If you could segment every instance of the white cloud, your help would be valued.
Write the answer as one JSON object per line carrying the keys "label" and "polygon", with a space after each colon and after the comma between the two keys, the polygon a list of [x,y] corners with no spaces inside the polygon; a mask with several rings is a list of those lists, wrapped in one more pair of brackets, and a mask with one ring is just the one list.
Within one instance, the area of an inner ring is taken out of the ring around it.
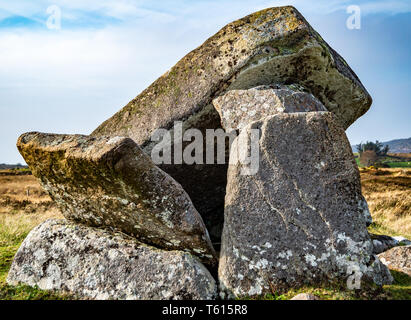
{"label": "white cloud", "polygon": [[395,14],[402,13],[411,12],[411,2],[409,1],[385,1],[375,2],[370,1],[360,5],[361,8],[364,13],[369,14],[381,13],[390,14]]}
{"label": "white cloud", "polygon": [[47,8],[51,5],[56,5],[61,8],[64,19],[74,21],[88,17],[104,19],[105,18],[115,18],[124,21],[140,18],[148,18],[158,20],[169,20],[174,17],[167,13],[145,8],[141,6],[145,1],[117,0],[91,0],[85,1],[81,0],[59,0],[51,1],[39,0],[35,2],[28,0],[19,0],[0,3],[0,9],[3,18],[16,15],[34,19],[39,16],[47,16]]}

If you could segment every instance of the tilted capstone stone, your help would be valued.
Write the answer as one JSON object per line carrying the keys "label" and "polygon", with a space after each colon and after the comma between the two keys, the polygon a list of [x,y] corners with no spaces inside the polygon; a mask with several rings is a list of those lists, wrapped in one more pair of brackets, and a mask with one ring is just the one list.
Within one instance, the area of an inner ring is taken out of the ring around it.
{"label": "tilted capstone stone", "polygon": [[[347,128],[370,108],[372,99],[358,78],[341,56],[330,47],[295,8],[289,6],[268,9],[254,13],[227,25],[203,44],[180,60],[177,64],[113,116],[98,127],[91,135],[98,136],[126,136],[132,138],[149,155],[153,147],[152,135],[159,128],[170,129],[175,121],[183,121],[184,130],[196,128],[202,131],[221,128],[220,116],[212,106],[213,99],[233,90],[245,90],[261,85],[282,84],[295,84],[303,87],[321,101],[325,108],[336,115],[336,120],[343,128]],[[219,242],[218,225],[223,223],[223,213],[227,168],[226,164],[173,164],[159,166],[178,181],[188,193],[209,229],[216,228],[215,241]]]}
{"label": "tilted capstone stone", "polygon": [[[392,282],[392,278],[388,270],[373,253],[373,245],[367,230],[368,211],[365,207],[361,189],[359,172],[346,135],[333,114],[328,112],[308,112],[304,113],[280,113],[251,123],[242,130],[250,137],[252,130],[260,131],[259,150],[259,171],[254,175],[242,175],[243,164],[239,162],[229,166],[225,211],[225,218],[219,267],[219,280],[223,295],[230,297],[260,297],[266,294],[309,285],[320,285],[334,282],[344,284],[355,271],[363,288],[370,283],[381,285]],[[231,154],[236,154],[237,143],[233,143]]]}
{"label": "tilted capstone stone", "polygon": [[327,44],[293,6],[272,8],[257,12],[227,25],[199,47],[188,54],[182,59],[168,72],[161,77],[112,117],[103,123],[94,131],[93,135],[126,135],[134,139],[139,145],[143,145],[149,141],[152,134],[157,128],[169,128],[174,120],[188,118],[204,109],[216,95],[234,89],[248,89],[260,85],[278,83],[283,84],[291,82],[305,87],[325,105],[327,109],[337,115],[337,120],[345,129],[369,109],[372,99],[357,77],[344,60]]}
{"label": "tilted capstone stone", "polygon": [[7,280],[9,284],[14,285],[23,284],[31,286],[36,286],[44,290],[54,290],[60,293],[67,293],[72,295],[76,298],[87,299],[110,300],[114,299],[129,300],[204,300],[215,299],[217,294],[217,285],[209,272],[195,257],[188,253],[180,251],[165,251],[145,245],[124,234],[73,224],[63,220],[48,220],[30,232],[19,249],[12,264]]}
{"label": "tilted capstone stone", "polygon": [[189,197],[180,184],[156,166],[132,139],[121,137],[90,137],[79,135],[62,135],[33,132],[22,135],[19,139],[17,145],[20,152],[36,177],[40,179],[41,183],[59,207],[67,219],[94,227],[111,227],[133,236],[144,242],[164,249],[189,251],[210,265],[216,264],[216,255],[201,217],[193,205]]}

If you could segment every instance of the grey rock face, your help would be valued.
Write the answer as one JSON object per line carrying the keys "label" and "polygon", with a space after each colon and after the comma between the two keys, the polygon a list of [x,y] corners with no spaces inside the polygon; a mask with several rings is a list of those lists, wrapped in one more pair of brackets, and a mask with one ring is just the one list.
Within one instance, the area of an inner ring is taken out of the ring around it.
{"label": "grey rock face", "polygon": [[7,279],[10,285],[25,284],[31,286],[37,286],[44,290],[55,290],[72,294],[79,298],[94,299],[130,299],[135,300],[190,299],[213,299],[216,295],[216,283],[206,268],[195,258],[190,254],[179,251],[165,251],[146,246],[127,236],[89,227],[70,224],[63,220],[49,220],[34,229],[26,238],[15,257]]}
{"label": "grey rock face", "polygon": [[[231,297],[253,297],[304,285],[346,281],[353,272],[360,276],[363,284],[373,282],[379,285],[392,282],[392,278],[387,268],[372,254],[373,246],[367,231],[359,173],[346,135],[331,113],[324,112],[278,114],[250,124],[243,131],[250,137],[252,128],[260,131],[260,152],[259,171],[254,175],[242,175],[243,164],[239,162],[229,166],[224,225],[219,268],[219,279],[222,290]],[[237,152],[238,145],[234,142],[231,156]]]}
{"label": "grey rock face", "polygon": [[380,258],[381,262],[391,269],[393,269],[407,274],[411,277],[411,245],[406,246],[401,246],[393,248],[377,256]]}
{"label": "grey rock face", "polygon": [[373,222],[373,219],[369,210],[368,204],[364,197],[363,200],[359,205],[360,210],[362,211],[365,218],[366,224],[368,228]]}
{"label": "grey rock face", "polygon": [[278,83],[289,83],[292,78],[295,83],[303,86],[320,99],[327,109],[337,114],[338,121],[346,128],[360,116],[367,111],[371,103],[371,98],[355,74],[339,54],[332,50],[329,46],[293,6],[271,8],[254,13],[227,25],[203,44],[180,60],[172,69],[157,80],[120,111],[97,128],[93,134],[98,135],[118,135],[131,137],[140,145],[144,145],[157,127],[168,128],[174,120],[187,118],[199,112],[212,102],[213,98],[228,90],[253,88],[259,85]]}
{"label": "grey rock face", "polygon": [[374,254],[379,254],[399,245],[400,245],[398,241],[392,237],[383,235],[380,235],[370,234],[370,236],[372,240],[374,248],[373,251]]}
{"label": "grey rock face", "polygon": [[27,133],[20,137],[17,144],[20,152],[32,170],[33,174],[40,179],[43,186],[57,204],[66,218],[87,225],[97,227],[111,227],[138,238],[143,242],[167,249],[188,251],[198,256],[206,263],[212,265],[216,263],[216,256],[203,221],[187,194],[175,180],[158,168],[144,152],[130,138],[116,137],[112,138],[104,137],[96,138],[78,135],[59,135],[36,133]]}
{"label": "grey rock face", "polygon": [[[183,120],[185,129],[196,128],[201,130],[221,128],[218,114],[212,107],[213,99],[231,90],[245,90],[261,85],[295,83],[304,87],[322,102],[328,111],[335,113],[340,123],[345,129],[369,109],[372,99],[358,78],[341,56],[330,47],[295,8],[289,6],[268,9],[254,13],[227,25],[203,44],[180,60],[177,64],[109,119],[100,125],[92,134],[96,136],[127,136],[136,141],[145,151],[149,152],[150,139],[157,128],[171,128],[175,120]],[[159,166],[181,184],[188,193],[210,230],[216,228],[214,240],[219,241],[218,231],[221,227],[225,192],[227,166],[223,164],[207,165],[177,165]]]}
{"label": "grey rock face", "polygon": [[268,116],[280,113],[289,113],[319,111],[327,111],[323,104],[311,94],[303,91],[303,88],[296,85],[285,86],[285,85],[269,85],[244,90],[233,90],[229,91],[224,95],[213,100],[213,104],[220,115],[223,128],[228,131],[242,129],[251,122],[260,120]]}

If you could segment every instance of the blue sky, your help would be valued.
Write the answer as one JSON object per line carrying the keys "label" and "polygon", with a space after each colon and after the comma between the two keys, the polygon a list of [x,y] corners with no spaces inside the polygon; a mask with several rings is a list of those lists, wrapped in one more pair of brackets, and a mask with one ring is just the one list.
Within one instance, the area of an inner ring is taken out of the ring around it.
{"label": "blue sky", "polygon": [[[227,23],[258,10],[270,7],[290,4],[295,6],[332,47],[346,59],[373,97],[374,103],[370,111],[348,129],[347,133],[352,144],[367,140],[386,140],[411,137],[409,97],[411,93],[411,0],[378,1],[304,0],[277,1],[241,0],[196,1],[68,0],[51,1],[39,0],[0,0],[0,163],[24,163],[15,146],[18,135],[28,131],[88,134],[103,121],[112,115],[176,63],[180,58],[203,42]],[[46,8],[55,4],[62,10],[61,30],[49,30],[45,24],[49,16]],[[349,5],[358,5],[361,10],[361,30],[351,30],[346,27],[346,21],[349,15],[346,10]]]}

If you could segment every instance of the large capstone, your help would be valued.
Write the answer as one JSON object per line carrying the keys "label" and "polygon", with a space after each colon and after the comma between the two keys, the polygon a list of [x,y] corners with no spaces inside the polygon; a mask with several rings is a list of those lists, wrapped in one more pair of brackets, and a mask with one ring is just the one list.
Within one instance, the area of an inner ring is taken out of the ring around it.
{"label": "large capstone", "polygon": [[230,161],[244,145],[237,142],[243,134],[250,143],[255,135],[261,137],[256,141],[259,147],[258,170],[252,174],[248,167],[256,167],[246,162],[233,162],[229,168],[223,233],[219,269],[219,278],[222,291],[230,297],[258,297],[268,293],[277,292],[306,285],[320,285],[326,283],[345,283],[354,279],[363,285],[371,283],[382,285],[392,281],[389,271],[373,254],[373,245],[367,231],[367,221],[369,213],[365,208],[361,188],[359,171],[354,159],[348,139],[332,113],[326,112],[277,114],[252,123],[244,128],[232,146]]}
{"label": "large capstone", "polygon": [[[203,44],[180,60],[177,64],[113,116],[98,127],[91,135],[98,136],[126,136],[132,138],[148,153],[152,151],[151,138],[157,128],[171,128],[176,120],[183,121],[185,129],[196,128],[202,131],[221,128],[219,115],[212,107],[212,99],[232,90],[246,90],[260,85],[281,84],[300,84],[321,101],[327,109],[335,114],[338,121],[345,129],[369,109],[372,101],[370,96],[355,74],[341,56],[330,47],[295,8],[288,6],[267,9],[260,11],[228,24]],[[208,226],[216,229],[215,241],[218,241],[218,232],[221,228],[223,211],[227,168],[226,164],[173,164],[160,167],[179,182],[188,193]]]}
{"label": "large capstone", "polygon": [[184,250],[198,256],[206,263],[212,265],[216,264],[216,256],[203,221],[187,194],[177,182],[154,164],[132,139],[121,137],[90,137],[79,135],[68,135],[46,134],[34,132],[22,135],[17,142],[19,150],[35,176],[39,178],[43,186],[57,204],[67,219],[94,227],[110,227],[136,237],[145,243],[151,244],[161,248],[175,250]]}
{"label": "large capstone", "polygon": [[79,225],[75,225],[63,220],[48,220],[31,231],[16,254],[7,278],[7,282],[12,285],[24,284],[31,286],[36,286],[44,290],[54,290],[61,293],[68,293],[78,298],[94,299],[169,300],[215,299],[217,292],[217,287],[215,281],[206,268],[191,254],[180,251],[164,251],[140,243],[134,239],[121,234]]}

